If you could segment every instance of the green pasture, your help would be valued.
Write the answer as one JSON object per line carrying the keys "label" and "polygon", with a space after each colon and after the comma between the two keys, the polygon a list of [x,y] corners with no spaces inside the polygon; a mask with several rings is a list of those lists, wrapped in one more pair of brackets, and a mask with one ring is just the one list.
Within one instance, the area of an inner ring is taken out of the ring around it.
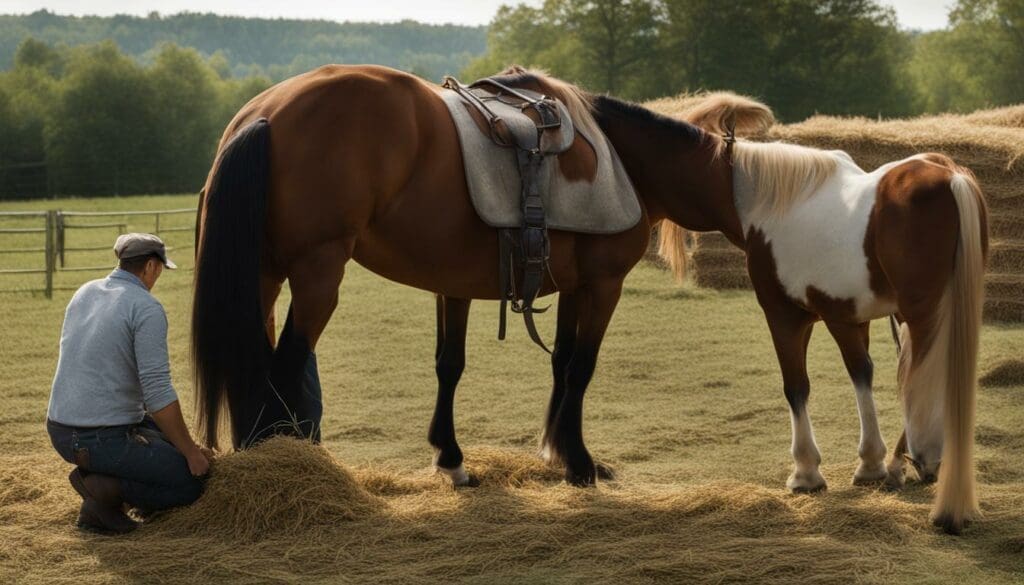
{"label": "green pasture", "polygon": [[[612,498],[653,490],[691,490],[707,485],[765,492],[782,506],[813,506],[825,520],[793,532],[793,550],[812,542],[845,546],[859,561],[839,574],[804,554],[787,565],[786,540],[794,526],[783,522],[757,531],[774,542],[770,550],[754,537],[738,543],[722,562],[754,571],[760,561],[782,569],[765,577],[772,582],[1019,583],[1024,579],[1024,385],[981,387],[977,430],[980,497],[986,516],[958,539],[940,535],[926,523],[932,489],[911,482],[902,494],[892,495],[850,485],[856,464],[859,426],[854,395],[836,347],[823,327],[818,326],[808,354],[812,385],[810,410],[830,490],[818,496],[789,496],[783,486],[791,467],[789,416],[768,331],[752,293],[676,288],[667,272],[643,262],[629,277],[587,394],[584,430],[592,454],[616,466],[620,479],[579,496]],[[425,440],[436,390],[433,362],[434,302],[431,294],[389,282],[352,263],[341,286],[340,304],[317,349],[325,398],[324,444],[339,461],[356,468],[385,468],[405,477],[424,474],[433,453]],[[120,565],[118,550],[147,529],[121,540],[81,536],[70,526],[78,500],[63,480],[51,482],[33,499],[28,477],[62,477],[70,469],[51,449],[43,427],[47,399],[56,361],[63,310],[73,291],[60,289],[51,300],[25,293],[0,296],[0,583],[74,580],[74,572],[89,569],[89,582],[160,581],[160,576]],[[551,384],[547,357],[529,341],[518,319],[512,318],[507,342],[496,341],[497,303],[476,302],[471,313],[466,368],[456,398],[456,429],[472,472],[474,448],[489,447],[529,456],[535,447]],[[571,560],[581,550],[595,558],[618,545],[616,531],[597,531],[591,540],[547,542],[533,562],[493,552],[494,564],[475,567],[483,574],[459,574],[459,557],[475,545],[424,524],[423,534],[455,543],[449,565],[437,558],[435,579],[486,582],[556,582],[603,581]],[[188,341],[193,249],[181,248],[171,256],[185,269],[165,272],[153,292],[167,309],[173,377],[186,411],[192,404]],[[903,424],[895,386],[895,352],[887,323],[877,321],[872,331],[876,399],[884,437],[891,449]],[[224,564],[208,574],[237,580],[310,583],[370,579],[373,574],[348,573],[340,553],[326,569],[291,565],[291,577],[270,570],[274,551],[261,549],[243,569]],[[0,211],[32,209],[97,210],[170,209],[195,205],[195,195],[66,200],[1,204]],[[662,569],[631,572],[628,557],[617,581],[678,582],[684,564],[697,561],[668,538],[642,556]],[[1024,326],[987,325],[983,332],[981,374],[1024,355]],[[911,503],[909,516],[899,518],[900,538],[888,538],[867,524],[876,520],[871,514],[844,516],[842,530],[829,529],[828,510],[897,505]],[[96,229],[76,232],[80,245],[112,243],[117,230]],[[163,577],[186,580],[202,557],[183,551],[180,566]],[[0,268],[43,266],[39,256],[0,255]],[[527,508],[536,490],[566,490],[552,483],[503,494]],[[71,265],[114,264],[111,253],[69,256]],[[715,513],[736,514],[738,524],[752,521],[725,499],[716,504]],[[100,274],[59,273],[59,284],[68,287]],[[743,570],[706,574],[708,581],[742,581]],[[555,318],[553,312],[538,319],[545,339],[552,340]],[[475,491],[459,490],[462,500],[489,497],[487,482]],[[33,285],[32,279],[2,277],[0,288]],[[369,553],[394,544],[384,539],[362,544]],[[29,237],[7,238],[0,248],[29,245]],[[525,551],[530,545],[511,537],[503,546]],[[191,233],[178,232],[171,245],[190,244]],[[283,324],[287,293],[276,307]],[[149,230],[148,226],[129,222],[129,230]],[[428,582],[432,573],[409,573]],[[686,527],[672,526],[664,534],[673,535]],[[673,522],[692,521],[685,513]],[[188,226],[191,216],[174,220]]]}

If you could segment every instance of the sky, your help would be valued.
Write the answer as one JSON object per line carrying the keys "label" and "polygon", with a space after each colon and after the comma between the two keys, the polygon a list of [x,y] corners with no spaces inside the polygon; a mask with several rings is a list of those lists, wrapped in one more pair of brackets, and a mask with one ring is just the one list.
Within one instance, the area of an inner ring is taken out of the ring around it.
{"label": "sky", "polygon": [[[475,25],[488,23],[500,5],[520,2],[516,0],[248,0],[0,0],[0,13],[28,13],[44,8],[56,13],[80,15],[87,14],[102,15],[125,14],[145,15],[152,11],[168,14],[186,11],[262,17],[313,18],[341,21],[393,21],[409,19],[432,23],[451,23]],[[901,27],[928,30],[943,28],[947,23],[948,8],[956,0],[878,0],[883,4],[895,7]],[[542,0],[526,0],[526,4],[539,5]]]}

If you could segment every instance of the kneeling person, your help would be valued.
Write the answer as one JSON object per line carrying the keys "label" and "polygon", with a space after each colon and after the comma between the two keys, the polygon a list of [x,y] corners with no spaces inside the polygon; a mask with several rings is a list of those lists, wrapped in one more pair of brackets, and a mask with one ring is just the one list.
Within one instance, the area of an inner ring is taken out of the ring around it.
{"label": "kneeling person", "polygon": [[200,496],[210,462],[188,432],[171,379],[167,347],[167,320],[162,305],[150,293],[164,267],[177,268],[167,257],[164,244],[157,236],[133,233],[120,236],[114,246],[119,266],[105,278],[92,281],[79,288],[67,307],[60,340],[60,352],[47,413],[47,429],[54,447],[65,460],[76,465],[68,479],[83,498],[78,524],[82,528],[106,532],[128,532],[137,526],[124,512],[125,504],[146,513],[190,504]]}

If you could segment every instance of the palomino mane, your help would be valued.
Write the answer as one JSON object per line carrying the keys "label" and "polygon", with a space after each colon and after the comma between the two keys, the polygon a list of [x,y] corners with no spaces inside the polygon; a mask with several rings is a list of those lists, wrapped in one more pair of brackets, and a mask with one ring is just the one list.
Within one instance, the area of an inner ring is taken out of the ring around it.
{"label": "palomino mane", "polygon": [[[783,143],[760,143],[743,141],[735,143],[732,152],[733,166],[749,177],[755,189],[757,201],[754,212],[759,218],[779,217],[805,198],[822,184],[836,170],[837,160],[833,154],[812,148]],[[763,136],[775,122],[772,110],[766,105],[752,98],[725,91],[719,91],[680,98],[683,119],[713,134],[724,135],[732,131],[738,136]],[[725,150],[723,140],[720,154]]]}
{"label": "palomino mane", "polygon": [[753,217],[760,219],[777,218],[783,216],[794,206],[803,201],[822,185],[836,170],[839,161],[833,153],[808,147],[780,142],[768,143],[758,143],[742,141],[734,145],[732,156],[734,167],[748,177],[753,185],[755,202],[752,213]]}
{"label": "palomino mane", "polygon": [[[741,141],[734,143],[731,152],[733,166],[749,178],[755,190],[754,217],[764,219],[781,216],[816,190],[836,170],[838,161],[834,155],[825,151],[784,143],[761,143]],[[729,92],[714,92],[677,98],[675,107],[682,110],[677,114],[679,118],[713,135],[726,135],[733,131],[736,135],[753,136],[764,135],[775,122],[772,110],[766,105],[752,98]],[[659,226],[659,255],[669,264],[678,280],[685,278],[688,257],[687,252],[688,235],[685,229],[666,220]],[[717,155],[725,155],[727,142],[721,139],[717,145]]]}

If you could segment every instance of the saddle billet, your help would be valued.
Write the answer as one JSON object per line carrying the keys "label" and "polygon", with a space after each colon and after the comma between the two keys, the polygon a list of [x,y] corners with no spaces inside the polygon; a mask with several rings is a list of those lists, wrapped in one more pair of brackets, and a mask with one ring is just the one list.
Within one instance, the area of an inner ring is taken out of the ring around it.
{"label": "saddle billet", "polygon": [[[456,93],[483,116],[489,127],[491,140],[499,146],[515,148],[522,187],[520,197],[522,224],[519,229],[499,229],[499,280],[501,289],[498,338],[504,340],[506,331],[506,308],[510,302],[512,311],[522,314],[530,338],[545,351],[550,353],[537,331],[533,314],[546,312],[547,307],[540,309],[532,306],[542,287],[544,274],[550,272],[548,263],[550,248],[541,189],[541,166],[545,158],[569,150],[575,136],[570,116],[564,105],[553,98],[532,91],[509,87],[492,78],[484,78],[466,87],[453,77],[446,76],[442,85]],[[494,100],[518,108],[519,114],[500,115],[487,105]],[[521,284],[517,293],[516,272],[521,273]],[[535,113],[537,121],[525,114],[529,109]]]}

